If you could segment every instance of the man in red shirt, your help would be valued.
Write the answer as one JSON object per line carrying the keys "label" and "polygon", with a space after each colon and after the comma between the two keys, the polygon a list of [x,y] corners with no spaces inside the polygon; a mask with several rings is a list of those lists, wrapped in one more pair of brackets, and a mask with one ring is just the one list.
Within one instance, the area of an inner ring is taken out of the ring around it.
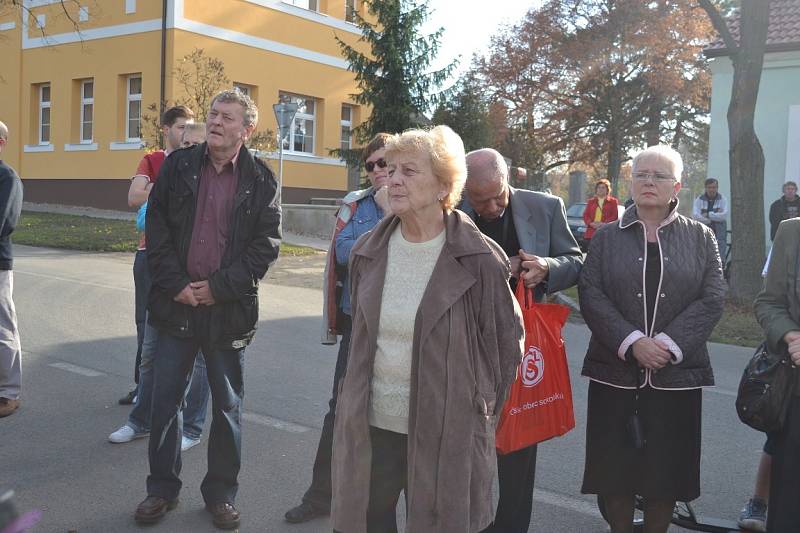
{"label": "man in red shirt", "polygon": [[[159,170],[167,155],[180,147],[182,135],[186,125],[194,121],[194,113],[188,108],[184,106],[175,106],[170,108],[163,114],[161,122],[161,129],[166,149],[152,152],[147,154],[141,159],[135,174],[132,178],[128,193],[128,205],[137,209],[146,202],[152,186],[157,179]],[[135,318],[137,333],[137,348],[134,377],[135,383],[139,384],[139,367],[141,363],[142,344],[144,339],[147,295],[150,287],[150,283],[146,260],[144,233],[142,232],[134,263],[135,303]],[[118,401],[122,405],[128,405],[133,403],[136,396],[136,387]]]}
{"label": "man in red shirt", "polygon": [[[152,407],[153,369],[159,332],[145,323],[147,300],[151,286],[145,243],[143,234],[134,264],[134,277],[136,288],[136,313],[139,347],[137,354],[137,388],[130,394],[135,398],[134,405],[125,424],[109,435],[108,440],[114,444],[124,443],[148,436],[150,431]],[[167,150],[154,152],[144,157],[131,184],[129,202],[133,205],[148,197],[143,193],[150,190],[157,177],[161,166],[166,156],[181,145],[184,129],[191,124],[193,114],[188,108],[177,106],[166,111],[162,121]],[[184,415],[183,433],[181,439],[181,450],[185,451],[199,444],[205,421],[209,391],[205,362],[202,354],[198,354],[195,363]],[[119,402],[128,401],[127,396]]]}

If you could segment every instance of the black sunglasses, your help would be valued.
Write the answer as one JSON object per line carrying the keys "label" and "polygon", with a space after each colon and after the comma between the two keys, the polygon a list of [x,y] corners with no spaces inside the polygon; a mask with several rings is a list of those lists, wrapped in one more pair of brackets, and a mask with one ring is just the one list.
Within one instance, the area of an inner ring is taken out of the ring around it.
{"label": "black sunglasses", "polygon": [[376,161],[367,161],[365,164],[365,168],[367,172],[372,172],[377,165],[380,168],[387,168],[387,163],[382,157]]}

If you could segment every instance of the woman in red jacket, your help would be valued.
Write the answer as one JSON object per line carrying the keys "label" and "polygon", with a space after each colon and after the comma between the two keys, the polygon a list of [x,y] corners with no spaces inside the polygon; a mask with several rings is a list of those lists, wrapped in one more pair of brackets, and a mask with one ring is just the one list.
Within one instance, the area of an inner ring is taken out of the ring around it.
{"label": "woman in red jacket", "polygon": [[595,196],[589,199],[583,214],[583,220],[587,227],[584,237],[586,241],[590,240],[598,228],[607,223],[616,221],[618,218],[618,200],[610,194],[610,182],[606,179],[599,179],[595,185]]}

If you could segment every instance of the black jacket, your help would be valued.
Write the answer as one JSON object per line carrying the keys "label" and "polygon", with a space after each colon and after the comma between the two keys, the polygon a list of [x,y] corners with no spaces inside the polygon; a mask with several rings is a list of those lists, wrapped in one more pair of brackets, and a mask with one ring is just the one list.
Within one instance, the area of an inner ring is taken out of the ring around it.
{"label": "black jacket", "polygon": [[[237,349],[246,346],[253,339],[258,319],[258,283],[278,256],[281,237],[281,214],[279,194],[275,177],[265,163],[253,157],[243,146],[237,160],[238,183],[230,225],[229,240],[222,257],[220,269],[209,276],[209,284],[216,303],[208,309],[211,317],[208,336],[219,349]],[[152,282],[148,306],[150,324],[156,328],[178,337],[193,337],[196,333],[192,308],[172,300],[190,281],[186,264],[195,216],[199,183],[206,157],[206,143],[176,151],[165,160],[149,198],[146,223],[148,261]]]}
{"label": "black jacket", "polygon": [[786,202],[785,196],[781,196],[780,198],[771,204],[769,211],[770,233],[770,239],[774,241],[779,225],[785,218]]}
{"label": "black jacket", "polygon": [[0,160],[0,270],[12,270],[13,262],[12,246],[10,237],[18,222],[22,206],[23,190],[21,181],[14,169]]}
{"label": "black jacket", "polygon": [[[657,232],[661,265],[661,277],[653,317],[647,317],[645,276],[646,268],[646,231],[635,206],[628,208],[620,222],[602,226],[592,239],[579,282],[579,293],[581,312],[592,333],[581,375],[613,386],[632,388],[648,381],[654,388],[675,389],[709,386],[714,384],[706,342],[722,314],[726,290],[716,240],[711,229],[701,223],[677,214],[677,202]],[[629,335],[637,330],[652,337],[664,332],[682,351],[683,360],[677,364],[669,363],[659,371],[638,372],[633,364],[619,358],[619,350]]]}

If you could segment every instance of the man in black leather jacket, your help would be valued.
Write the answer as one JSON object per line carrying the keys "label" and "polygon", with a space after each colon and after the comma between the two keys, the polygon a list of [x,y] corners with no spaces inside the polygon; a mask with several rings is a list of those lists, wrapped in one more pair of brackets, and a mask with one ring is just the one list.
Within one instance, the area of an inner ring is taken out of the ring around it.
{"label": "man in black leather jacket", "polygon": [[255,333],[258,317],[258,283],[278,256],[280,241],[280,200],[276,180],[267,166],[250,154],[243,144],[255,129],[259,112],[250,98],[236,90],[219,93],[212,102],[207,121],[208,142],[175,152],[164,164],[149,198],[146,226],[149,265],[152,282],[148,308],[148,322],[160,332],[154,367],[154,393],[149,450],[150,474],[147,479],[147,497],[137,508],[135,518],[141,524],[155,523],[176,506],[181,485],[180,474],[181,417],[180,408],[198,349],[204,354],[213,402],[213,418],[209,440],[208,472],[200,488],[215,526],[230,530],[239,527],[239,514],[234,505],[241,461],[241,416],[244,352]]}

